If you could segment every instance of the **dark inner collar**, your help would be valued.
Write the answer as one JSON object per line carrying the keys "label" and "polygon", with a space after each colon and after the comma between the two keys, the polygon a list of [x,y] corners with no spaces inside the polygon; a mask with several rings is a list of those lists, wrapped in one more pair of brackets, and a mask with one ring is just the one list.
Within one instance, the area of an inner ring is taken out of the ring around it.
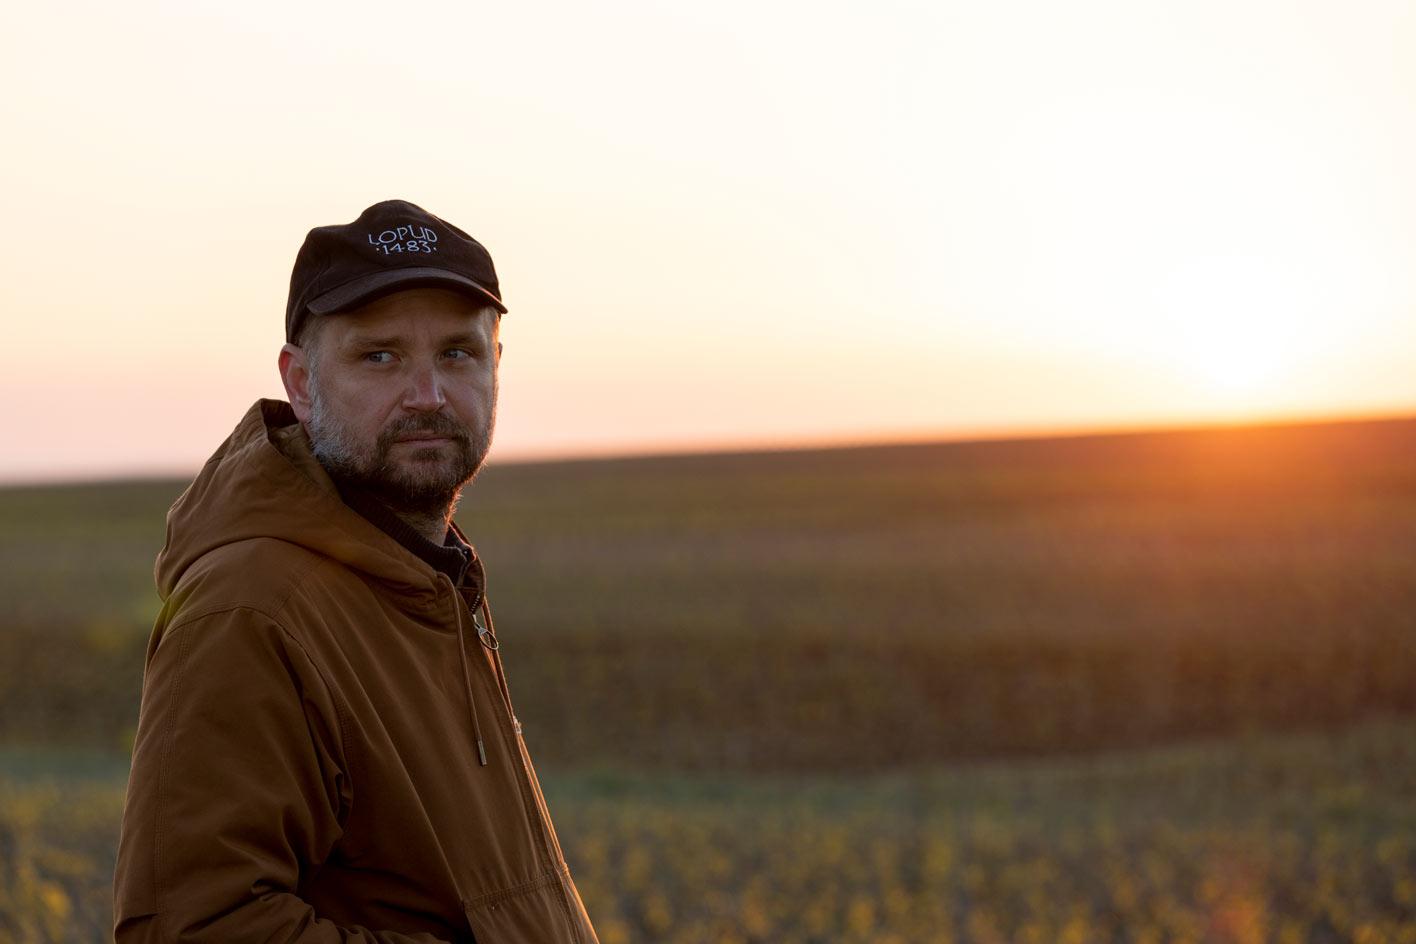
{"label": "dark inner collar", "polygon": [[452,528],[448,528],[442,545],[436,544],[398,517],[387,505],[359,486],[336,480],[336,484],[345,503],[395,540],[402,546],[437,570],[449,576],[455,586],[461,586],[476,555],[473,549],[459,538]]}

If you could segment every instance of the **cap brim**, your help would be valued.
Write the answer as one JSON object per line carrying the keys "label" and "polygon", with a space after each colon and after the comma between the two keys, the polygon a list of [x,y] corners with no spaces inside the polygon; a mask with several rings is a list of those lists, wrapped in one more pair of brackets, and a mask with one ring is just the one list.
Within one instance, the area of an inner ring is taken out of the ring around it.
{"label": "cap brim", "polygon": [[312,314],[325,315],[339,313],[395,291],[419,287],[442,287],[461,292],[477,300],[484,301],[503,314],[508,310],[490,291],[469,278],[447,270],[433,267],[405,267],[378,271],[361,277],[331,290],[310,301],[307,307]]}

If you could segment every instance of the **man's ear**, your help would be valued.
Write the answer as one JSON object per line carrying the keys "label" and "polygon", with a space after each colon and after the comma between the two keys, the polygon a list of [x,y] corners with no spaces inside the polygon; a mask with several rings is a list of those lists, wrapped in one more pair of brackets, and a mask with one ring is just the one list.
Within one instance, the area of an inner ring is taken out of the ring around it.
{"label": "man's ear", "polygon": [[502,352],[502,342],[498,341],[497,344],[497,361],[499,362],[501,358]]}
{"label": "man's ear", "polygon": [[282,346],[278,356],[278,367],[289,401],[296,416],[303,423],[307,422],[311,413],[310,373],[307,352],[293,344],[287,343]]}

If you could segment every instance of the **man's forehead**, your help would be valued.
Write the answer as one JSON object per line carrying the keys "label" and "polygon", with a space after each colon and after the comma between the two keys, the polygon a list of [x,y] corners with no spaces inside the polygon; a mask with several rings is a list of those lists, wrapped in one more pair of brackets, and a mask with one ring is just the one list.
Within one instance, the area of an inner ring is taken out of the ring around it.
{"label": "man's forehead", "polygon": [[388,296],[347,312],[324,316],[343,341],[356,341],[367,336],[390,337],[408,337],[462,335],[485,336],[496,332],[499,325],[499,311],[488,305],[480,305],[462,296],[438,290],[411,290]]}

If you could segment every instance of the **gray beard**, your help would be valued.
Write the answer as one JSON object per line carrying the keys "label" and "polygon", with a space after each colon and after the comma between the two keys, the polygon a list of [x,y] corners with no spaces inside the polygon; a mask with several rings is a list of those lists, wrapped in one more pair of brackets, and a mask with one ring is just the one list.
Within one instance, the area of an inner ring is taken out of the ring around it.
{"label": "gray beard", "polygon": [[[375,496],[398,514],[449,517],[464,486],[473,480],[485,462],[494,430],[497,390],[493,391],[492,409],[484,429],[474,431],[444,412],[423,414],[402,418],[381,432],[371,452],[359,445],[350,430],[329,413],[316,386],[311,383],[311,416],[305,425],[316,458],[335,481],[354,484]],[[426,432],[450,438],[454,452],[450,466],[439,460],[435,466],[420,467],[416,447],[408,458],[412,469],[394,463],[391,458],[394,441],[413,432]]]}

